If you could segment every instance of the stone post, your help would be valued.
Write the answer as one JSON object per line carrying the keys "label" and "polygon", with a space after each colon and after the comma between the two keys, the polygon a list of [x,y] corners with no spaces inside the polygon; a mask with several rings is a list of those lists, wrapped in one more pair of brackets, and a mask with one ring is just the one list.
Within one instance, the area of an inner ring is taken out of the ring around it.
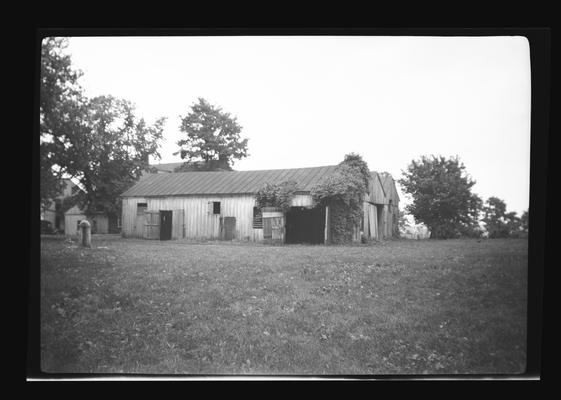
{"label": "stone post", "polygon": [[91,246],[91,224],[86,220],[82,220],[79,225],[81,230],[82,242],[82,246],[90,248]]}

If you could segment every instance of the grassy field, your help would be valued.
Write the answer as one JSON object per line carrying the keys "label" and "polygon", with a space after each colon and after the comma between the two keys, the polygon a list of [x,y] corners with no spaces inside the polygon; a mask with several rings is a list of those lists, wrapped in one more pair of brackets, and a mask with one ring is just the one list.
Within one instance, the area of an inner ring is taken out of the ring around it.
{"label": "grassy field", "polygon": [[91,249],[84,249],[60,239],[41,238],[41,361],[44,372],[204,374],[300,374],[465,374],[522,373],[526,367],[526,337],[527,241],[515,239],[498,240],[390,241],[371,245],[339,246],[268,246],[259,244],[163,242],[94,235]]}

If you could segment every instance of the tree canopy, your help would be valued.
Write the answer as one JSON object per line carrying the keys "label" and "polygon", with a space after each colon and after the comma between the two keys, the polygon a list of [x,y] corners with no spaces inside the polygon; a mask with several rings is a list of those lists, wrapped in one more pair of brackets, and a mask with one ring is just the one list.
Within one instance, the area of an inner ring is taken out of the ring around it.
{"label": "tree canopy", "polygon": [[297,189],[297,184],[293,181],[285,181],[279,184],[269,183],[264,184],[257,192],[255,197],[257,205],[261,208],[266,207],[276,207],[280,208],[285,212],[290,208],[292,199]]}
{"label": "tree canopy", "polygon": [[179,154],[186,162],[175,171],[200,170],[232,170],[233,160],[242,159],[248,155],[247,149],[248,139],[241,139],[240,135],[242,127],[237,123],[237,119],[218,107],[211,104],[203,98],[199,98],[197,103],[193,104],[189,113],[181,119],[180,130],[187,136],[177,142],[180,150],[173,154]]}
{"label": "tree canopy", "polygon": [[43,40],[41,51],[40,94],[39,104],[40,108],[40,195],[42,205],[46,206],[63,190],[62,171],[59,157],[65,152],[65,143],[71,140],[77,128],[76,118],[82,111],[83,94],[77,79],[83,74],[72,67],[71,58],[65,52],[69,41],[65,38],[54,38],[50,37]]}
{"label": "tree canopy", "polygon": [[83,120],[84,126],[79,140],[69,145],[66,153],[67,157],[65,165],[68,173],[78,178],[85,191],[79,199],[79,204],[84,208],[92,211],[102,211],[112,215],[118,215],[120,211],[118,196],[138,180],[143,172],[148,166],[148,155],[159,157],[158,149],[162,134],[165,118],[158,119],[154,125],[148,125],[143,118],[139,118],[134,115],[134,105],[128,101],[108,96],[98,96],[88,101],[87,107],[88,111]]}
{"label": "tree canopy", "polygon": [[476,182],[467,175],[465,167],[457,156],[449,158],[432,156],[422,156],[420,160],[413,160],[402,174],[402,178],[398,181],[406,193],[411,196],[413,202],[406,207],[406,211],[413,215],[416,221],[424,223],[431,232],[431,238],[447,238],[456,237],[466,232],[477,231],[478,219],[482,201],[476,194],[472,193],[471,189]]}
{"label": "tree canopy", "polygon": [[483,220],[489,238],[495,238],[518,237],[528,232],[527,225],[528,217],[528,213],[526,210],[522,215],[522,217],[518,217],[516,212],[507,212],[506,202],[497,197],[493,196],[488,198],[483,207]]}
{"label": "tree canopy", "polygon": [[148,169],[148,155],[159,157],[158,150],[165,120],[161,117],[151,126],[135,115],[134,105],[128,101],[109,96],[100,96],[90,99],[85,96],[77,80],[80,74],[72,69],[70,57],[62,52],[68,43],[64,38],[49,38],[44,41],[42,50],[40,115],[41,157],[41,197],[44,202],[60,193],[62,176],[75,178],[80,184],[82,191],[78,192],[76,201],[80,207],[90,214],[100,211],[115,216],[119,214],[120,206],[118,196],[139,178],[143,170]]}

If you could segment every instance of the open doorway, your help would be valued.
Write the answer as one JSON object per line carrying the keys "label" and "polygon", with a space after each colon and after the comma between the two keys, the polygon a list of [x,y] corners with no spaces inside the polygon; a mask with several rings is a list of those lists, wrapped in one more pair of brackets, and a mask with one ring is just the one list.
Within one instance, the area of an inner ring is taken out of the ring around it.
{"label": "open doorway", "polygon": [[378,226],[378,238],[379,240],[383,238],[384,238],[385,234],[384,223],[384,214],[383,209],[384,211],[384,206],[381,204],[377,204],[379,205],[376,205],[377,218]]}
{"label": "open doorway", "polygon": [[323,207],[310,208],[300,207],[291,207],[286,214],[286,243],[293,243],[324,244],[325,224],[325,208]]}

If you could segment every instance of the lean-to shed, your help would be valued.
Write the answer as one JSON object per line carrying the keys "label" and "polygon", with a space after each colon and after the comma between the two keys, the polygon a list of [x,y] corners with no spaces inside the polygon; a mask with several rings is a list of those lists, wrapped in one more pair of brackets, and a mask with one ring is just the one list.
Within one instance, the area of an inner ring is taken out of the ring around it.
{"label": "lean-to shed", "polygon": [[[314,207],[310,191],[312,187],[334,171],[337,166],[249,171],[211,171],[149,174],[141,178],[139,182],[122,194],[122,236],[162,240],[187,238],[196,240],[229,239],[252,241],[261,241],[265,239],[263,231],[263,216],[268,217],[256,206],[255,193],[266,183],[280,183],[284,181],[295,181],[298,189],[292,201],[292,207],[283,217],[283,230],[282,241],[289,243],[324,243],[327,235],[326,225],[329,216],[324,207]],[[368,237],[380,239],[385,236],[383,209],[387,199],[380,176],[374,171],[369,192],[365,194],[364,203]]]}

